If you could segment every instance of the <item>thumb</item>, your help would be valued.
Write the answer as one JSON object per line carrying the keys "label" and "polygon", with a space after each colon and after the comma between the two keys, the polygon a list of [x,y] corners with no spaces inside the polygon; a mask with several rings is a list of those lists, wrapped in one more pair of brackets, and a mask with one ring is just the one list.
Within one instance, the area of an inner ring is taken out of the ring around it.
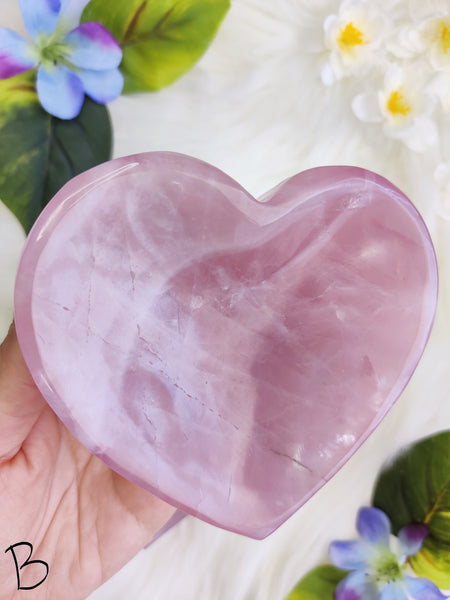
{"label": "thumb", "polygon": [[25,363],[17,339],[15,328],[13,323],[6,338],[0,347],[0,463],[10,459],[17,453],[47,404],[36,387]]}

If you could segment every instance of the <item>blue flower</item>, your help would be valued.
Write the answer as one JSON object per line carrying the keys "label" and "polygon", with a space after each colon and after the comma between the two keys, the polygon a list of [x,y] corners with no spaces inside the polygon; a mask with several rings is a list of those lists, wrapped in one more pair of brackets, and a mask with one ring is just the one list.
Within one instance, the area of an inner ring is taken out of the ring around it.
{"label": "blue flower", "polygon": [[428,528],[421,524],[404,526],[398,533],[399,556],[390,550],[390,538],[391,528],[389,519],[384,512],[374,507],[360,509],[357,519],[357,528],[362,540],[350,541],[337,541],[330,544],[329,554],[334,566],[351,571],[338,585],[335,592],[334,600],[442,600],[446,598],[432,581],[422,578],[410,577],[404,573],[407,559],[419,551],[428,533]]}
{"label": "blue flower", "polygon": [[112,34],[99,23],[93,22],[84,23],[68,32],[64,28],[62,16],[65,0],[19,0],[25,26],[33,41],[28,41],[15,32],[5,28],[0,28],[0,79],[8,78],[37,67],[36,89],[40,102],[47,112],[61,119],[72,119],[78,115],[84,102],[84,93],[100,104],[111,101],[121,94],[123,87],[123,78],[118,68],[122,59],[122,50]]}

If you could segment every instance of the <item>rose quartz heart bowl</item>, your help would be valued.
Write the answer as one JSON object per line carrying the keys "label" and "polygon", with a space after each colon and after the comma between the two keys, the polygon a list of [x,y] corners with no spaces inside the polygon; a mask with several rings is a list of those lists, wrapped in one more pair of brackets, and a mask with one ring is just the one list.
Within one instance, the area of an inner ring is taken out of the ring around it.
{"label": "rose quartz heart bowl", "polygon": [[87,447],[119,473],[181,509],[218,526],[256,538],[265,537],[289,517],[343,465],[378,424],[407,384],[425,347],[434,316],[437,297],[437,269],[432,243],[419,213],[397,188],[372,172],[352,167],[321,167],[301,173],[279,185],[258,202],[235,181],[211,165],[184,155],[163,152],[132,156],[108,162],[73,179],[48,204],[29,235],[17,276],[15,306],[16,328],[24,357],[42,394],[71,432]]}

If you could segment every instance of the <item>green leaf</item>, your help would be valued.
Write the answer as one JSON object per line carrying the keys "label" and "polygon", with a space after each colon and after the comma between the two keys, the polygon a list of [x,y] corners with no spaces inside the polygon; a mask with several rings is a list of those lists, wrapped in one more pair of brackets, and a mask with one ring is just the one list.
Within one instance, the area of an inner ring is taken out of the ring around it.
{"label": "green leaf", "polygon": [[300,581],[285,600],[333,600],[334,595],[334,591],[337,585],[349,572],[342,570],[330,565],[323,565],[311,571],[304,577]]}
{"label": "green leaf", "polygon": [[418,575],[432,580],[442,589],[450,589],[450,431],[444,431],[420,441],[405,450],[392,461],[384,467],[377,481],[372,504],[382,509],[390,518],[393,526],[393,532],[397,533],[404,525],[412,523],[424,523],[431,529],[420,552],[410,559],[411,566]]}
{"label": "green leaf", "polygon": [[110,158],[111,154],[112,137],[110,120],[106,107],[87,99],[79,116],[75,119],[68,121],[61,120],[51,116],[42,109],[35,92],[34,73],[30,72],[0,82],[0,198],[16,216],[26,231],[28,231],[45,205],[60,188],[72,177]]}
{"label": "green leaf", "polygon": [[111,31],[123,49],[123,60],[120,68],[125,78],[124,93],[139,91],[154,91],[170,84],[193,66],[205,51],[214,37],[230,5],[231,0],[91,0],[84,10],[81,21],[98,21]]}

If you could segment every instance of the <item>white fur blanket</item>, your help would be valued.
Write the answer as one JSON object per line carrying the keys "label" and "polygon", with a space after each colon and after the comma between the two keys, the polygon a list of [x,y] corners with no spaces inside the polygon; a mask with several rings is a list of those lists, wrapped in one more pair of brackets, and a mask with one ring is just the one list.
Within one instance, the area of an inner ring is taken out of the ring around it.
{"label": "white fur blanket", "polygon": [[[371,91],[372,79],[363,73],[343,78],[328,86],[321,81],[330,57],[323,26],[329,15],[337,14],[342,3],[337,0],[235,0],[216,39],[200,62],[174,85],[158,93],[123,97],[111,105],[115,139],[114,156],[152,150],[173,150],[197,156],[225,170],[257,196],[285,178],[308,167],[329,164],[353,164],[374,170],[392,180],[413,200],[427,222],[437,250],[440,272],[440,297],[437,317],[430,341],[412,381],[383,422],[343,469],[282,527],[265,541],[254,541],[215,528],[189,517],[140,554],[89,599],[93,600],[282,600],[298,579],[310,569],[326,561],[328,544],[334,539],[353,537],[357,507],[369,503],[374,480],[381,464],[406,443],[450,425],[450,209],[444,205],[450,194],[450,174],[447,181],[446,161],[450,161],[450,115],[437,106],[432,114],[440,137],[437,146],[417,152],[383,132],[380,124],[361,122],[351,109],[352,98],[360,91]],[[12,287],[23,236],[12,215],[0,203],[0,335],[4,334],[12,315]],[[380,5],[389,19],[425,18],[419,14],[420,4],[406,0],[370,0],[372,7]],[[23,30],[16,0],[0,0],[0,25]]]}

